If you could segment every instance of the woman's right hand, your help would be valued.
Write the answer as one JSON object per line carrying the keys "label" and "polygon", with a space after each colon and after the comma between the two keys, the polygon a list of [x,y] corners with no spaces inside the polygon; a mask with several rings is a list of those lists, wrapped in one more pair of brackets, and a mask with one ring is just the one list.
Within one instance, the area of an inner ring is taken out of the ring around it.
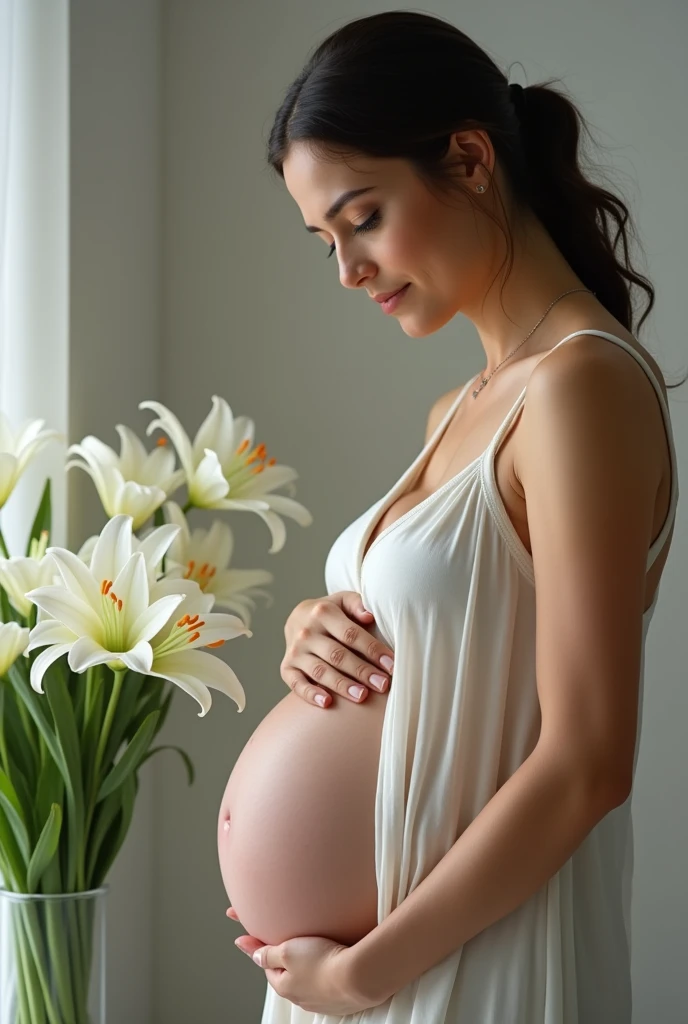
{"label": "woman's right hand", "polygon": [[[287,647],[280,669],[281,677],[293,692],[308,702],[327,707],[333,702],[330,690],[358,704],[368,697],[368,685],[379,692],[385,692],[388,688],[393,667],[393,652],[357,622],[370,624],[374,616],[363,608],[360,594],[352,591],[340,591],[321,598],[307,599],[296,606],[286,621],[284,630]],[[361,690],[360,697],[349,692],[349,687],[357,685]],[[392,659],[392,665],[385,665],[381,660],[386,657]],[[377,683],[375,675],[383,678]]]}

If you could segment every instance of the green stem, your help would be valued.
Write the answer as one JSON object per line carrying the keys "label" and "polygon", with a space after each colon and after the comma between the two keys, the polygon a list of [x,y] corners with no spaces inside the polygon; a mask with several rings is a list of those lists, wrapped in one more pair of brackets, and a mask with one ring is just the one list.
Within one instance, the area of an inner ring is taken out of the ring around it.
{"label": "green stem", "polygon": [[9,559],[10,555],[5,542],[3,534],[0,528],[0,548],[1,548],[5,558]]}
{"label": "green stem", "polygon": [[[22,907],[26,930],[31,954],[30,963],[35,969],[43,997],[43,1007],[46,1012],[49,1024],[62,1024],[53,1003],[49,983],[49,965],[44,949],[40,927],[36,918],[36,908],[31,905],[31,901],[27,901],[26,905]],[[42,1023],[43,1016],[34,1019]],[[30,993],[34,990],[34,986],[30,986]]]}
{"label": "green stem", "polygon": [[20,1000],[22,1007],[28,1007],[27,1024],[44,1024],[45,1017],[40,1004],[36,968],[27,945],[27,941],[24,936],[19,915],[20,906],[16,907],[17,916],[15,923],[15,937],[17,957],[17,985],[21,991]]}
{"label": "green stem", "polygon": [[14,938],[16,958],[16,983],[19,1020],[17,1024],[31,1024],[33,1007],[33,1001],[30,997],[33,980],[30,976],[28,963],[26,957],[24,938],[19,931],[18,922],[14,920]]}
{"label": "green stem", "polygon": [[73,992],[71,983],[70,970],[69,943],[64,942],[64,920],[66,916],[61,905],[61,901],[46,900],[45,907],[46,929],[46,936],[49,952],[49,960],[55,982],[60,1011],[64,1019],[69,1021],[75,1019],[75,995],[77,1006],[79,999],[79,989],[75,987]]}
{"label": "green stem", "polygon": [[98,746],[96,753],[94,768],[94,777],[98,777],[101,768],[101,764],[108,741],[118,702],[124,679],[128,669],[114,671],[115,678],[112,691],[108,705]]}
{"label": "green stem", "polygon": [[[89,835],[100,785],[100,774],[102,762],[109,738],[124,679],[128,669],[120,670],[114,670],[114,682],[96,752],[92,773],[92,783],[84,829],[84,836],[86,839]],[[86,890],[85,865],[82,860],[79,871],[81,890]],[[85,859],[87,843],[86,840],[83,845],[83,858]]]}
{"label": "green stem", "polygon": [[87,671],[83,724],[85,726],[89,719],[93,697],[94,687],[95,666],[91,666]]}

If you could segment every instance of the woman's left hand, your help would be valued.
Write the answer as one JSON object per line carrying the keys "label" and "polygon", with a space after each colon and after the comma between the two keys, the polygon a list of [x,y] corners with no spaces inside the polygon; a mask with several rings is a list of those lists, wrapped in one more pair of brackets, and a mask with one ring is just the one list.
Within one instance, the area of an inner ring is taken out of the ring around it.
{"label": "woman's left hand", "polygon": [[268,945],[248,934],[234,941],[237,947],[251,957],[258,951],[259,965],[264,969],[269,983],[279,995],[308,1011],[324,1014],[346,1015],[358,1012],[373,1005],[355,989],[351,975],[349,947],[325,938],[308,936],[289,939],[277,945]]}

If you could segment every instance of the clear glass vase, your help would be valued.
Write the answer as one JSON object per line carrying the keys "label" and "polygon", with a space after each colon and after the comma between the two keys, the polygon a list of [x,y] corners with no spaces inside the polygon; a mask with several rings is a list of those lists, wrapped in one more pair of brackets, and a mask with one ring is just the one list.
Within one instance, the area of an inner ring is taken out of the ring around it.
{"label": "clear glass vase", "polygon": [[109,885],[78,893],[48,895],[17,893],[0,887],[0,1024],[105,1024],[106,895]]}

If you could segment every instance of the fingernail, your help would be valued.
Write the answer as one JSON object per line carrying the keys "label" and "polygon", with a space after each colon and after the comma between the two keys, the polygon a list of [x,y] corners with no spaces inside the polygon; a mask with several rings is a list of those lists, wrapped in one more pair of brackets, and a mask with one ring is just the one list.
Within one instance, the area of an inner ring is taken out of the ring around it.
{"label": "fingernail", "polygon": [[394,665],[393,659],[385,655],[380,658],[381,663],[386,670],[391,673],[393,669]]}
{"label": "fingernail", "polygon": [[382,676],[378,674],[373,674],[368,678],[372,686],[382,692],[386,689],[387,684],[387,680]]}
{"label": "fingernail", "polygon": [[261,966],[261,959],[262,950],[258,949],[253,953],[252,958],[257,965]]}
{"label": "fingernail", "polygon": [[357,685],[352,685],[348,687],[348,692],[356,699],[360,698],[364,691],[364,687]]}

